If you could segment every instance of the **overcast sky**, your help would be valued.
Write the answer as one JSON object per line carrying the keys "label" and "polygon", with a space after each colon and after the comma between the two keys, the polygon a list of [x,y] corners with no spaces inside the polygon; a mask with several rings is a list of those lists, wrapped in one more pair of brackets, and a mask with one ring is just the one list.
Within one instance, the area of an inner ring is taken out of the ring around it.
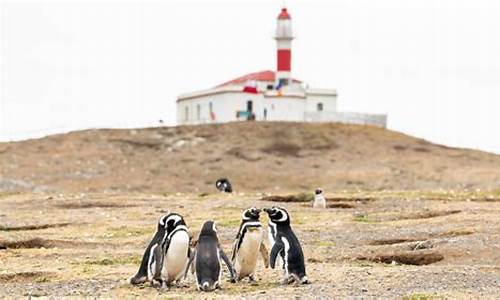
{"label": "overcast sky", "polygon": [[[177,94],[208,88],[246,73],[275,68],[275,42],[272,38],[276,17],[284,1],[59,1],[1,2],[0,55],[1,62],[0,83],[0,140],[17,139],[80,128],[139,126],[155,124],[162,118],[168,124],[175,124],[175,102]],[[339,92],[339,110],[388,114],[388,128],[447,145],[474,148],[500,153],[500,4],[495,0],[376,0],[348,0],[314,1],[285,1],[291,14],[296,38],[293,43],[292,73],[294,77],[309,83],[311,87],[334,88]]]}

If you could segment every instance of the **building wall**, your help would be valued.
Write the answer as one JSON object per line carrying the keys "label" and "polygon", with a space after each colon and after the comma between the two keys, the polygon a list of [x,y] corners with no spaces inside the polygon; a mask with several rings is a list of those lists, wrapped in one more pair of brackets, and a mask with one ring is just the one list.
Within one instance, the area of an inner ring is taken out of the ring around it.
{"label": "building wall", "polygon": [[[263,120],[263,110],[262,101],[263,97],[261,94],[239,93],[225,93],[212,95],[202,96],[195,98],[184,100],[177,103],[177,122],[179,125],[190,124],[217,123],[234,121],[238,120],[236,117],[236,111],[247,111],[247,101],[252,101],[253,105],[253,110],[256,114],[258,120]],[[212,109],[215,116],[215,120],[212,120],[210,114],[210,103],[212,103]],[[197,113],[197,108],[199,104],[201,112],[199,119]],[[185,112],[186,106],[188,109],[188,119],[185,118]]]}
{"label": "building wall", "polygon": [[308,94],[307,97],[306,110],[304,111],[309,112],[317,112],[318,110],[318,104],[322,103],[323,110],[321,111],[330,112],[336,112],[337,110],[337,97],[334,95],[326,95],[312,94]]}
{"label": "building wall", "polygon": [[[298,96],[292,97],[287,97],[265,96],[261,93],[255,94],[236,92],[223,93],[208,95],[202,95],[194,98],[182,100],[177,103],[177,123],[180,125],[188,125],[210,123],[221,123],[242,120],[246,120],[246,118],[236,118],[236,111],[247,111],[247,101],[252,101],[253,105],[253,111],[257,121],[269,120],[270,121],[296,121],[319,122],[337,122],[355,124],[374,125],[386,128],[387,116],[383,115],[343,112],[337,112],[337,100],[335,95],[329,94],[309,94],[307,100]],[[212,120],[210,114],[210,103],[212,103],[212,110],[215,115],[215,120]],[[318,103],[322,103],[323,107],[323,111],[318,111]],[[186,121],[186,107],[188,119]]]}
{"label": "building wall", "polygon": [[387,122],[387,115],[377,114],[369,114],[350,112],[306,112],[304,117],[305,121],[310,122],[336,122],[348,124],[372,125],[381,127],[386,128]]}

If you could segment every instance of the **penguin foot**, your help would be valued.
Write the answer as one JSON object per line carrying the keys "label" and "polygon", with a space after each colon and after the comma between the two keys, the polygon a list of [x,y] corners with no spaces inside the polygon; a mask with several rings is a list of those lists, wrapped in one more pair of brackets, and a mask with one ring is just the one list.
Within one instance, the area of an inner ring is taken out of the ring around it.
{"label": "penguin foot", "polygon": [[250,283],[256,283],[257,280],[256,279],[254,275],[252,274],[248,276],[249,282]]}
{"label": "penguin foot", "polygon": [[158,289],[161,289],[165,283],[164,281],[160,279],[161,280],[153,279],[151,282],[151,286]]}
{"label": "penguin foot", "polygon": [[185,283],[181,283],[180,279],[179,281],[178,279],[176,282],[176,288],[185,288],[190,286]]}
{"label": "penguin foot", "polygon": [[142,284],[146,282],[147,280],[147,276],[143,276],[139,277],[135,276],[131,278],[129,282],[131,283],[129,284],[135,285]]}

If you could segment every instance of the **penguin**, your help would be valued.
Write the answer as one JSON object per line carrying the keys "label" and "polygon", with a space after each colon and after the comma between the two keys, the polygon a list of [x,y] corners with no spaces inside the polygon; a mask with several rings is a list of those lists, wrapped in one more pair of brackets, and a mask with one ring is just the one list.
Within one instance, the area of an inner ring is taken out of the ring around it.
{"label": "penguin", "polygon": [[190,252],[190,238],[187,226],[182,216],[178,214],[170,214],[165,223],[167,235],[166,239],[163,244],[160,251],[155,252],[158,261],[163,261],[163,264],[156,264],[155,274],[154,274],[153,279],[161,283],[161,287],[165,286],[170,287],[173,281],[175,281],[178,287],[181,279],[185,274],[191,253]]}
{"label": "penguin", "polygon": [[232,186],[228,179],[226,178],[221,178],[216,181],[216,187],[219,191],[223,192],[232,193]]}
{"label": "penguin", "polygon": [[[152,270],[156,269],[155,251],[160,247],[166,237],[166,229],[165,225],[168,218],[169,214],[161,216],[158,221],[157,230],[153,238],[147,247],[145,251],[138,271],[135,276],[130,279],[130,283],[134,285],[144,283],[152,280],[153,274]],[[149,267],[153,266],[154,268]]]}
{"label": "penguin", "polygon": [[326,208],[326,200],[324,196],[323,197],[323,192],[321,188],[317,188],[315,191],[315,193],[313,203],[313,208]]}
{"label": "penguin", "polygon": [[261,210],[255,207],[252,207],[245,210],[242,215],[242,220],[236,237],[234,242],[231,260],[235,270],[238,281],[248,276],[250,282],[255,282],[255,272],[259,251],[263,258],[265,267],[268,268],[269,262],[268,252],[263,241],[263,237],[264,231],[262,225],[259,220]]}
{"label": "penguin", "polygon": [[193,264],[193,258],[194,260],[194,270],[197,283],[197,289],[200,291],[212,291],[220,287],[221,268],[220,259],[222,258],[227,266],[231,277],[231,282],[235,282],[236,280],[234,269],[231,263],[221,247],[218,240],[216,225],[214,221],[206,221],[203,225],[199,235],[194,254],[190,260],[189,265]]}
{"label": "penguin", "polygon": [[294,280],[296,283],[305,284],[310,283],[306,275],[305,265],[303,252],[299,241],[293,231],[290,225],[290,216],[285,208],[272,206],[272,208],[264,208],[264,211],[269,215],[269,238],[272,246],[270,256],[270,265],[274,270],[278,253],[281,257],[283,262],[284,276],[282,284],[287,284]]}
{"label": "penguin", "polygon": [[[170,213],[159,218],[156,233],[145,251],[137,274],[131,278],[130,283],[134,285],[144,283],[148,281],[152,283],[155,281],[170,283],[175,280],[179,280],[183,273],[179,274],[180,265],[185,264],[181,267],[184,272],[188,261],[189,251],[189,237],[187,231],[187,227],[181,215]],[[183,252],[186,248],[186,253]]]}

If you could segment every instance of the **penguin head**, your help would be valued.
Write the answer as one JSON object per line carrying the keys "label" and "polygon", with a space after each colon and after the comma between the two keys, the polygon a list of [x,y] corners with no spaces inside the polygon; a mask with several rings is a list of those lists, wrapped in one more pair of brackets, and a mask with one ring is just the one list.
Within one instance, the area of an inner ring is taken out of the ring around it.
{"label": "penguin head", "polygon": [[200,237],[205,236],[217,236],[217,229],[216,224],[214,221],[210,220],[208,221],[206,221],[203,225],[199,235]]}
{"label": "penguin head", "polygon": [[171,232],[177,227],[180,225],[186,225],[184,220],[182,216],[176,213],[172,213],[168,215],[165,222],[165,227],[167,231],[167,232]]}
{"label": "penguin head", "polygon": [[317,188],[315,191],[315,194],[318,195],[323,193],[323,192],[321,188]]}
{"label": "penguin head", "polygon": [[186,225],[184,220],[182,216],[176,213],[169,213],[169,214],[162,216],[159,220],[158,225],[158,229],[163,229],[169,232],[173,231],[177,226],[182,225]]}
{"label": "penguin head", "polygon": [[277,223],[288,224],[290,223],[290,218],[288,213],[286,209],[285,208],[273,206],[274,207],[268,208],[264,208],[264,211],[268,214],[269,218],[273,223]]}
{"label": "penguin head", "polygon": [[261,209],[259,209],[255,207],[252,207],[245,210],[242,215],[242,220],[246,221],[249,220],[258,221],[260,216]]}
{"label": "penguin head", "polygon": [[166,221],[168,218],[170,214],[170,212],[168,212],[168,213],[160,217],[158,221],[158,230],[161,230],[165,228]]}

